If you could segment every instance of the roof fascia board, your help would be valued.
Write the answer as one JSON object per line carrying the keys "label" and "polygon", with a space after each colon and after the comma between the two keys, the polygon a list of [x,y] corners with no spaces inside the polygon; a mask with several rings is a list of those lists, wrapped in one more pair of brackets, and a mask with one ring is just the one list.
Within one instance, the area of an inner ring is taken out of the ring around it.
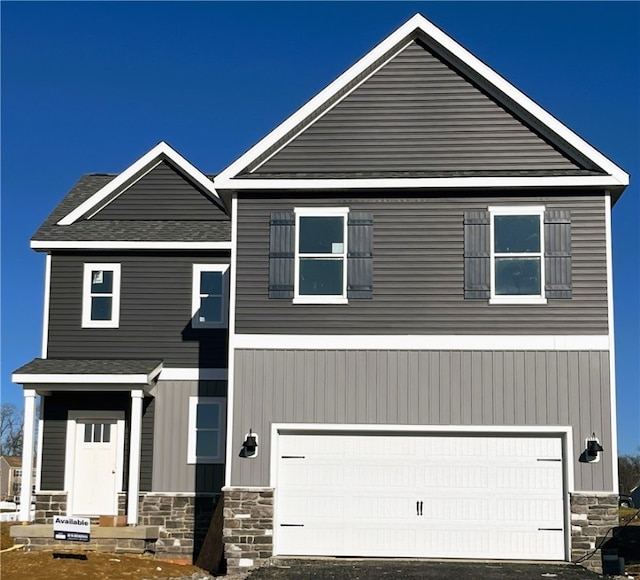
{"label": "roof fascia board", "polygon": [[121,188],[125,189],[131,185],[131,180],[135,179],[141,174],[145,173],[162,160],[169,160],[187,176],[204,189],[217,203],[221,205],[220,199],[212,181],[165,142],[160,142],[153,148],[94,194],[56,223],[61,226],[72,224],[112,194]]}
{"label": "roof fascia board", "polygon": [[[290,131],[309,116],[326,101],[341,90],[396,45],[404,41],[419,31],[428,36],[529,113],[534,118],[610,175],[616,179],[615,186],[626,186],[630,182],[628,174],[496,72],[419,13],[409,20],[346,71],[270,133],[224,170],[214,180],[214,184],[221,189],[227,183],[274,145]],[[310,123],[316,122],[314,118]]]}
{"label": "roof fascia board", "polygon": [[332,179],[232,179],[216,184],[219,190],[249,191],[260,190],[320,190],[387,189],[391,188],[406,189],[521,188],[572,187],[587,187],[591,188],[610,187],[620,187],[626,185],[620,183],[615,176],[594,176],[490,177],[398,178]]}
{"label": "roof fascia board", "polygon": [[[142,384],[147,385],[153,380],[151,376],[155,370],[148,374],[120,374],[116,375],[104,374],[36,374],[16,373],[12,374],[12,382],[20,384],[59,384],[63,383],[74,384]],[[156,375],[160,373],[157,370]]]}
{"label": "roof fascia board", "polygon": [[57,241],[33,240],[29,243],[31,248],[37,250],[50,250],[55,249],[74,250],[78,249],[95,250],[181,250],[231,250],[231,242],[168,242],[160,241],[156,242],[136,241]]}

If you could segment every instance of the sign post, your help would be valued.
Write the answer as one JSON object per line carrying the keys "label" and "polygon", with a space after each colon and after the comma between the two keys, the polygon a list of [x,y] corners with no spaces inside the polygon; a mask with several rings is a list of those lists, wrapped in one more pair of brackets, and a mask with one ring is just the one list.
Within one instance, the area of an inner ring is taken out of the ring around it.
{"label": "sign post", "polygon": [[90,518],[82,518],[59,516],[54,516],[53,525],[53,529],[54,539],[59,540],[73,541],[90,542]]}

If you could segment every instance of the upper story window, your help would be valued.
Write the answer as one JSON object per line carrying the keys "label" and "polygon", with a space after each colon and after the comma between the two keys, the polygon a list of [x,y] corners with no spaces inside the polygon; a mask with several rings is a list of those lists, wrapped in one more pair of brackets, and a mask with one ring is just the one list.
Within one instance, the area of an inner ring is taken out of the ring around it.
{"label": "upper story window", "polygon": [[546,303],[545,295],[544,240],[544,206],[523,206],[521,207],[490,207],[490,251],[491,303],[510,303],[519,304]]}
{"label": "upper story window", "polygon": [[219,328],[226,327],[228,318],[228,275],[229,265],[193,264],[192,306],[192,328]]}
{"label": "upper story window", "polygon": [[88,328],[115,328],[119,327],[120,295],[121,265],[112,263],[84,263],[82,326]]}
{"label": "upper story window", "polygon": [[188,463],[223,463],[225,459],[224,449],[225,437],[225,414],[226,402],[225,398],[215,397],[200,397],[194,396],[189,398],[188,457]]}
{"label": "upper story window", "polygon": [[294,303],[347,303],[347,221],[349,212],[349,208],[295,208],[296,227],[295,250]]}

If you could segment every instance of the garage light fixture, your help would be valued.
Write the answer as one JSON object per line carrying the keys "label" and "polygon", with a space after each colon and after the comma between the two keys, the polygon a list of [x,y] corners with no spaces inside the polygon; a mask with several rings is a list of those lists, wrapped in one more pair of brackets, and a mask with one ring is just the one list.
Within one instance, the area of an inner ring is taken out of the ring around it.
{"label": "garage light fixture", "polygon": [[598,462],[600,458],[599,453],[603,452],[603,448],[595,434],[596,433],[592,433],[592,436],[586,439],[586,460],[589,462]]}
{"label": "garage light fixture", "polygon": [[243,443],[242,456],[248,458],[252,458],[257,456],[258,452],[258,435],[252,432],[251,427],[249,431],[245,438]]}

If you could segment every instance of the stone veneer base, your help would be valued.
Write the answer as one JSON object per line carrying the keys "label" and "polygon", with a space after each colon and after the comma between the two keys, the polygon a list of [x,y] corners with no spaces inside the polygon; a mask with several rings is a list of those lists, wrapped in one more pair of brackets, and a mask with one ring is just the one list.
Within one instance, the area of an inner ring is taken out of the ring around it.
{"label": "stone veneer base", "polygon": [[[581,558],[594,551],[602,544],[610,529],[618,526],[618,494],[598,492],[575,492],[570,495],[571,527],[571,562],[578,562]],[[593,556],[579,563],[586,568],[602,574],[603,557],[599,548]]]}
{"label": "stone veneer base", "polygon": [[234,573],[246,571],[266,563],[273,554],[273,488],[224,487],[223,492],[223,515],[224,519],[223,530],[224,553],[226,560],[228,573]]}

